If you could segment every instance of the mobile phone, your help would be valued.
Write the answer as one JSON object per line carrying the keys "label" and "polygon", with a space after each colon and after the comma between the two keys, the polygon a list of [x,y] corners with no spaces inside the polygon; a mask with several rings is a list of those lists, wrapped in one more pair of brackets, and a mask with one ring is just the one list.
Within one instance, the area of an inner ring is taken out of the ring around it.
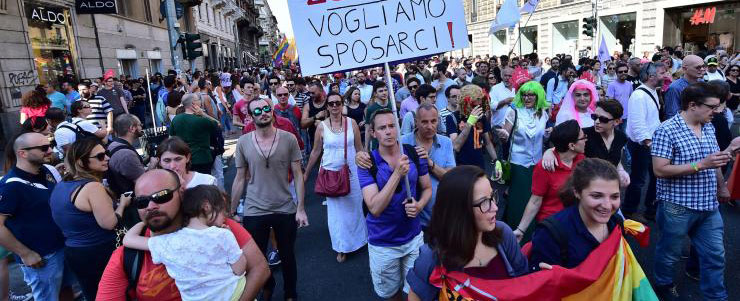
{"label": "mobile phone", "polygon": [[124,192],[122,195],[125,197],[131,197],[133,193],[133,191],[127,191],[129,192]]}

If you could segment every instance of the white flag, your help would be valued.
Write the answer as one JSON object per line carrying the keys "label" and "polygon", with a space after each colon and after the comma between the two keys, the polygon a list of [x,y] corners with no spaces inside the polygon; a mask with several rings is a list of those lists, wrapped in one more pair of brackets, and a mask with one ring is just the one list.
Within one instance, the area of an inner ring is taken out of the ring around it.
{"label": "white flag", "polygon": [[602,36],[601,43],[598,52],[598,59],[601,63],[602,69],[604,69],[605,65],[604,63],[611,60],[605,39],[602,34]]}
{"label": "white flag", "polygon": [[492,23],[490,29],[489,34],[494,34],[495,32],[508,27],[514,27],[519,21],[521,17],[518,8],[517,4],[517,0],[505,0]]}
{"label": "white flag", "polygon": [[526,13],[530,14],[534,12],[539,2],[539,0],[526,0],[520,10],[520,13]]}

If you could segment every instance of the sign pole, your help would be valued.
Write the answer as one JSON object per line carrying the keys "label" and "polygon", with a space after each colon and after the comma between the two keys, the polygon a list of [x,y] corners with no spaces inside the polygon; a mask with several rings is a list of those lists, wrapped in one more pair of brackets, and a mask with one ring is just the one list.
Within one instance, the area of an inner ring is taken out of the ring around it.
{"label": "sign pole", "polygon": [[178,26],[175,5],[175,0],[165,0],[166,18],[171,55],[171,59],[173,68],[178,75],[182,72],[180,62],[180,56],[177,50],[178,46],[179,32],[177,26]]}
{"label": "sign pole", "polygon": [[152,99],[150,78],[149,67],[145,68],[146,76],[147,88],[149,99],[151,101],[148,101],[150,105],[152,118],[152,128],[156,128],[155,110],[153,104],[154,100]]}
{"label": "sign pole", "polygon": [[[394,119],[394,124],[397,130],[399,148],[402,155],[404,154],[404,149],[402,144],[400,140],[401,136],[401,128],[399,122],[398,113],[394,94],[392,81],[389,64],[387,62],[384,64],[385,70],[385,77],[388,90],[389,98],[388,100],[391,104],[391,108],[393,113]],[[407,173],[404,177],[404,183],[406,186],[407,199],[412,197],[410,187],[410,182]]]}

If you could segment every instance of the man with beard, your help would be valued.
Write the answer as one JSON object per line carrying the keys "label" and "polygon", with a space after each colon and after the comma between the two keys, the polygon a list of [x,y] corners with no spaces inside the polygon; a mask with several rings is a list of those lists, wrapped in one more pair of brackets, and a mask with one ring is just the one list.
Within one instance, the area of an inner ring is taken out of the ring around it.
{"label": "man with beard", "polygon": [[[246,194],[244,198],[244,226],[249,230],[260,249],[266,251],[271,227],[274,231],[282,264],[284,291],[284,299],[294,301],[297,297],[297,266],[294,252],[297,228],[308,226],[308,220],[304,205],[304,181],[295,181],[295,199],[290,190],[291,178],[303,179],[303,172],[301,167],[302,157],[298,142],[291,133],[278,129],[273,124],[272,106],[266,101],[259,99],[250,102],[247,106],[257,128],[254,132],[241,136],[237,143],[235,157],[237,171],[232,187],[231,208],[234,212],[246,186]],[[271,276],[263,288],[263,300],[270,300],[275,287],[275,281]]]}
{"label": "man with beard", "polygon": [[192,166],[191,170],[206,174],[210,174],[213,166],[214,159],[210,148],[211,136],[219,126],[218,121],[209,116],[202,108],[202,101],[199,94],[191,93],[187,93],[182,98],[182,105],[185,110],[184,114],[177,115],[172,121],[169,131],[171,136],[177,136],[183,139],[191,149],[192,155],[191,162]]}
{"label": "man with beard", "polygon": [[26,282],[30,285],[35,300],[59,300],[61,288],[71,285],[71,271],[65,267],[64,236],[52,218],[49,200],[52,190],[61,177],[53,167],[43,164],[49,161],[52,151],[51,145],[44,135],[36,133],[26,133],[18,136],[13,140],[12,149],[6,149],[7,152],[13,152],[12,158],[15,162],[8,162],[12,167],[0,181],[0,252],[3,261],[11,252],[16,254],[16,262],[20,263]]}
{"label": "man with beard", "polygon": [[546,72],[541,77],[539,82],[541,83],[543,87],[546,87],[550,79],[557,77],[560,64],[560,59],[557,57],[555,57],[550,60],[550,64],[551,68]]}
{"label": "man with beard", "polygon": [[114,77],[111,76],[104,78],[104,87],[98,91],[97,95],[104,97],[106,99],[113,109],[113,113],[114,117],[125,113],[128,114],[128,105],[124,98],[124,93],[122,89],[118,87],[115,87],[115,81]]}
{"label": "man with beard", "polygon": [[[609,99],[613,99],[619,101],[622,106],[624,111],[629,112],[628,108],[630,96],[634,90],[632,82],[628,81],[628,75],[629,69],[627,65],[619,63],[616,68],[617,80],[608,85],[606,93],[606,97]],[[625,114],[623,117],[624,124],[626,124],[626,120],[629,114]]]}
{"label": "man with beard", "polygon": [[488,61],[479,61],[476,67],[476,75],[471,82],[476,85],[480,86],[481,87],[486,87],[488,82],[488,78],[487,77],[489,73],[489,68],[490,66]]}
{"label": "man with beard", "polygon": [[[180,294],[174,281],[167,273],[165,266],[161,264],[155,265],[152,261],[151,254],[147,251],[135,251],[120,247],[114,251],[101,279],[96,300],[124,300],[130,297],[135,300],[144,301],[171,301],[180,300]],[[156,169],[145,173],[137,180],[134,191],[136,196],[131,202],[138,210],[139,216],[150,231],[144,232],[149,236],[157,236],[174,232],[183,227],[183,218],[180,209],[182,201],[182,194],[185,188],[180,185],[180,179],[174,172],[164,169]],[[227,217],[224,224],[234,235],[247,260],[246,277],[246,286],[241,296],[240,301],[254,300],[260,288],[267,279],[270,272],[265,260],[251,236],[240,224]],[[125,261],[131,250],[140,259],[133,262],[132,266],[127,268]],[[134,266],[139,270],[139,276],[134,283],[129,283],[129,274]]]}
{"label": "man with beard", "polygon": [[115,136],[107,146],[107,150],[110,158],[108,165],[109,167],[107,179],[110,188],[117,196],[126,192],[133,191],[135,182],[145,171],[152,169],[156,166],[157,158],[155,157],[150,158],[148,166],[146,165],[132,144],[143,135],[143,126],[139,119],[134,115],[130,114],[124,114],[119,116],[115,120],[114,127]]}

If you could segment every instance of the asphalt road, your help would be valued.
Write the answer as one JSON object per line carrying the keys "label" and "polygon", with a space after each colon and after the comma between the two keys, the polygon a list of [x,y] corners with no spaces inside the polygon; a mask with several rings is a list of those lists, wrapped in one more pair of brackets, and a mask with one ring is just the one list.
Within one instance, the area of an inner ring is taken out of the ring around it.
{"label": "asphalt road", "polygon": [[[306,199],[306,205],[310,226],[298,230],[296,249],[298,268],[298,295],[301,300],[379,300],[373,290],[369,270],[367,249],[363,248],[348,256],[344,263],[336,263],[336,254],[332,250],[327,226],[326,207],[321,204],[323,198],[309,193]],[[740,300],[740,263],[740,224],[740,209],[722,206],[721,210],[725,223],[725,239],[726,261],[725,279],[731,300]],[[676,267],[676,283],[683,300],[701,300],[699,283],[690,279],[684,275],[683,262]],[[635,242],[631,241],[632,248],[649,279],[652,279],[654,248],[658,233],[653,232],[651,236],[651,245],[645,249],[640,248]],[[15,262],[11,267],[11,288],[16,292],[27,292],[30,290],[23,284],[23,275]],[[279,266],[273,272],[278,282],[273,300],[282,300],[282,276]],[[236,170],[231,159],[226,170],[226,186],[229,191]],[[315,171],[306,186],[314,187]],[[232,146],[227,154],[234,150]]]}

